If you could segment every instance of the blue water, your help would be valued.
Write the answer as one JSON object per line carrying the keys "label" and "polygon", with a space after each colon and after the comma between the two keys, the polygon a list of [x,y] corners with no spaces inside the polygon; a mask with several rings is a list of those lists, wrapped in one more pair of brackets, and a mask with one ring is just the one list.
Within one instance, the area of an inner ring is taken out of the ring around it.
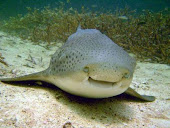
{"label": "blue water", "polygon": [[37,8],[41,9],[45,6],[50,6],[51,8],[55,8],[59,6],[62,1],[65,5],[65,9],[67,9],[71,7],[75,9],[80,10],[83,5],[85,8],[89,8],[89,11],[96,11],[105,12],[109,10],[113,13],[116,8],[125,8],[123,7],[128,6],[132,9],[137,11],[135,12],[138,13],[142,12],[143,9],[146,9],[157,12],[166,8],[167,10],[170,6],[170,0],[0,0],[0,19],[6,19],[11,16],[15,16],[18,14],[25,14],[27,11],[26,7]]}

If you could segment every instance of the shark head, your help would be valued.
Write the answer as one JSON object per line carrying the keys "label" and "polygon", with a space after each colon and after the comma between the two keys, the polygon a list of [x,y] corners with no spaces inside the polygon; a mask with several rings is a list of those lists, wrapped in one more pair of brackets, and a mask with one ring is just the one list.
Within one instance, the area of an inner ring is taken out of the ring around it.
{"label": "shark head", "polygon": [[134,59],[127,54],[129,53],[126,52],[105,35],[99,31],[95,29],[86,29],[84,30],[79,27],[76,32],[69,37],[67,41],[58,52],[54,54],[51,60],[51,63],[48,69],[46,74],[48,74],[46,78],[50,82],[56,85],[67,92],[80,96],[92,98],[101,98],[114,96],[122,93],[127,90],[132,80],[134,70],[136,63]]}

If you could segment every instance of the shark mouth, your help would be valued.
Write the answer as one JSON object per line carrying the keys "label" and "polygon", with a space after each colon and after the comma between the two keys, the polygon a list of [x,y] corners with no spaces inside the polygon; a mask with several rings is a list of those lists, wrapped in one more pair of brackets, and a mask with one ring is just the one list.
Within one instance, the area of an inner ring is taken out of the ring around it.
{"label": "shark mouth", "polygon": [[114,82],[103,81],[97,80],[92,79],[94,78],[89,77],[88,80],[89,84],[93,86],[105,88],[120,88],[118,87],[122,86],[122,81]]}

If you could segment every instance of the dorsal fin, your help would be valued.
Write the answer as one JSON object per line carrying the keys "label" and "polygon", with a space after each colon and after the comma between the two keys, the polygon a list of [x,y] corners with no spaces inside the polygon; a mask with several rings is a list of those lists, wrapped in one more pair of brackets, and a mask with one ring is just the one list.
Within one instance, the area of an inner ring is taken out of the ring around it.
{"label": "dorsal fin", "polygon": [[77,31],[81,30],[81,25],[79,24],[77,28]]}

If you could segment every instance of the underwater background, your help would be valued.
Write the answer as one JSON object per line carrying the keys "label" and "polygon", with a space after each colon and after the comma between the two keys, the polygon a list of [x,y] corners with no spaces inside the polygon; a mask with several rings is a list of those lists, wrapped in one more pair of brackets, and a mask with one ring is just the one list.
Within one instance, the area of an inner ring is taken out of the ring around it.
{"label": "underwater background", "polygon": [[102,0],[44,0],[19,0],[15,1],[11,0],[4,0],[0,2],[0,29],[12,35],[17,36],[21,38],[30,40],[36,44],[45,43],[50,45],[59,40],[63,42],[67,40],[68,36],[75,32],[78,25],[81,24],[83,29],[90,28],[94,28],[99,30],[105,34],[109,37],[116,43],[122,47],[130,53],[134,54],[139,61],[143,61],[161,63],[170,64],[170,12],[169,10],[170,4],[169,0]]}
{"label": "underwater background", "polygon": [[170,6],[170,1],[168,0],[125,0],[1,0],[0,3],[0,19],[8,18],[10,16],[15,16],[18,14],[26,14],[27,12],[26,6],[27,7],[42,9],[46,6],[50,6],[50,8],[55,8],[59,6],[62,1],[65,5],[65,9],[69,9],[71,7],[80,11],[82,6],[83,6],[90,9],[90,11],[94,11],[105,12],[109,11],[113,12],[118,8],[125,8],[125,6],[129,6],[131,10],[136,10],[137,13],[141,13],[141,11],[145,9],[156,12],[164,10],[165,8],[169,8]]}
{"label": "underwater background", "polygon": [[162,128],[170,128],[170,79],[170,13],[170,4],[169,0],[59,0],[0,0],[0,78],[12,78],[42,71],[48,68],[51,57],[65,42],[76,30],[80,23],[83,29],[91,28],[99,30],[110,38],[134,57],[136,58],[137,63],[130,87],[141,94],[155,96],[156,100],[153,102],[143,102],[125,94],[105,99],[88,99],[74,96],[65,92],[53,85],[46,83],[42,83],[38,81],[32,82],[26,82],[6,83],[0,82],[0,128],[9,128],[13,127],[26,128],[39,128],[43,127],[52,128],[65,128],[69,127],[76,128]]}
{"label": "underwater background", "polygon": [[18,14],[26,14],[27,12],[26,6],[27,7],[42,9],[46,6],[50,6],[50,8],[55,8],[59,6],[61,2],[65,3],[65,9],[69,9],[70,7],[75,8],[80,11],[82,6],[83,6],[90,9],[90,11],[96,11],[105,12],[109,11],[114,12],[115,9],[118,8],[124,8],[125,6],[129,6],[132,10],[135,9],[136,9],[138,13],[142,13],[140,12],[144,9],[147,9],[151,11],[157,12],[170,7],[170,1],[168,0],[125,0],[14,0],[1,0],[0,3],[0,19],[7,18],[10,16],[15,16]]}

